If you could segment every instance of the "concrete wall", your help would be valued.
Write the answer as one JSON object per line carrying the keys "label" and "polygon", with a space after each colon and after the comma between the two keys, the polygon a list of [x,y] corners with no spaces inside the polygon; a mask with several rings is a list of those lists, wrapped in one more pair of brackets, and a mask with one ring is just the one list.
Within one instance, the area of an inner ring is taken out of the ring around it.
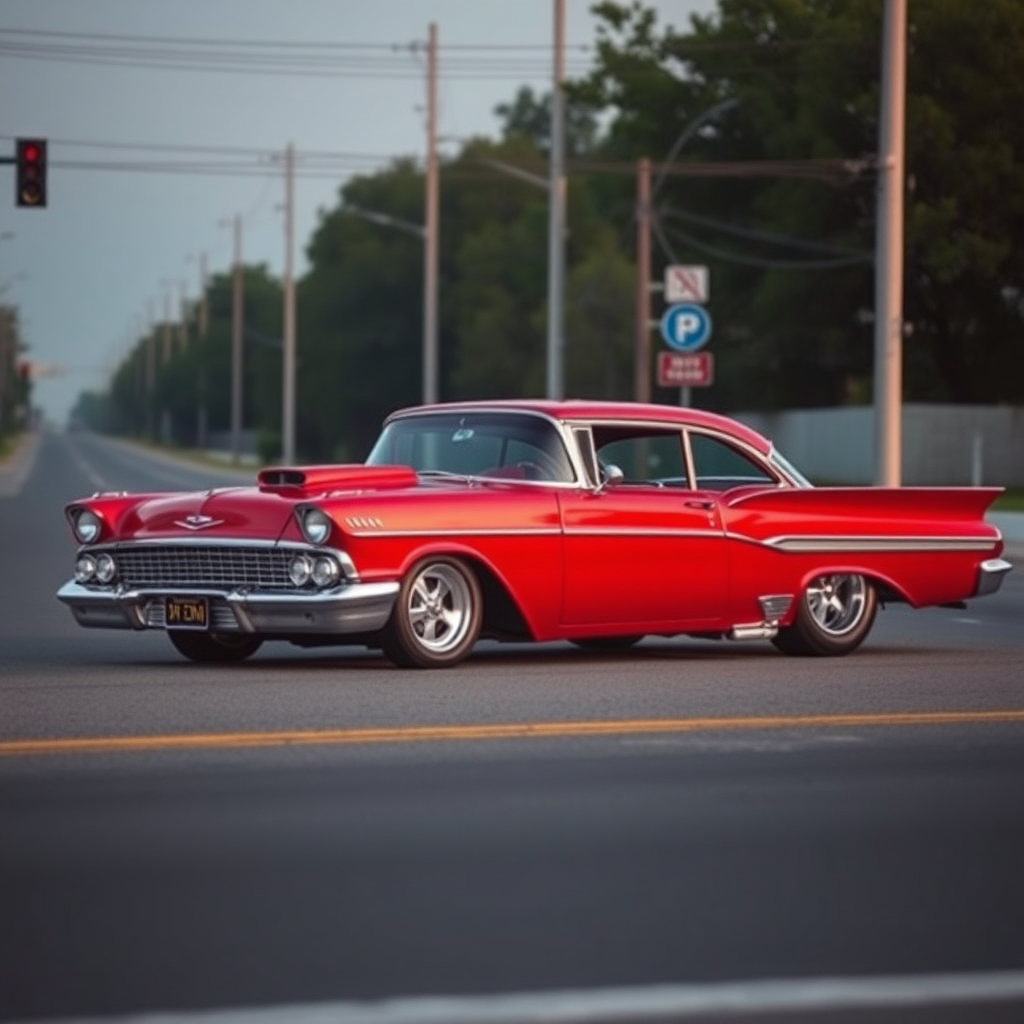
{"label": "concrete wall", "polygon": [[[901,483],[905,485],[992,485],[1024,487],[1024,407],[905,404],[902,410]],[[782,453],[815,482],[847,484],[871,484],[876,482],[875,414],[872,407],[798,410],[774,413],[737,413],[731,414],[771,438]]]}

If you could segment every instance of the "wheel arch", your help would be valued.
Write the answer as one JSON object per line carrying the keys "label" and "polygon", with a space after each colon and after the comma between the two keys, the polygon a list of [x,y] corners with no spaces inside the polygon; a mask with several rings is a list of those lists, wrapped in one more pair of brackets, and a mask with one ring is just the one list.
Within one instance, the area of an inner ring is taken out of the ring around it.
{"label": "wheel arch", "polygon": [[[889,575],[879,570],[877,566],[870,566],[855,562],[836,562],[818,563],[804,571],[800,576],[795,593],[798,597],[803,594],[811,583],[818,577],[834,575],[859,575],[874,589],[881,604],[892,603],[913,603],[908,593]],[[784,620],[789,623],[795,614],[796,601]]]}
{"label": "wheel arch", "polygon": [[491,560],[485,557],[479,550],[465,544],[433,543],[418,547],[405,558],[399,572],[400,579],[425,558],[458,558],[473,571],[481,588],[483,607],[483,620],[481,636],[486,638],[530,641],[536,639],[537,633],[534,622],[515,595],[512,586]]}

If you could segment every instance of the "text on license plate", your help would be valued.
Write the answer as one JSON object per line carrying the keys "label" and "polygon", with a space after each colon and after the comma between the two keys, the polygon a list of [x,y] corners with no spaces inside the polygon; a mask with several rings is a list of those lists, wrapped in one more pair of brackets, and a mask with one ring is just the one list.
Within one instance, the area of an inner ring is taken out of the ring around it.
{"label": "text on license plate", "polygon": [[209,624],[209,603],[206,597],[187,597],[167,596],[165,600],[165,624],[167,628],[202,629],[207,629]]}

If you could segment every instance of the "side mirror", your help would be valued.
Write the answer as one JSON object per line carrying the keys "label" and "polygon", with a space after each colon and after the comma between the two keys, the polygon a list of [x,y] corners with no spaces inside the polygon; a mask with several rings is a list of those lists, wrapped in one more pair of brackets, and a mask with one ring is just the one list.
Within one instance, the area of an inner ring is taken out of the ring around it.
{"label": "side mirror", "polygon": [[608,488],[616,487],[622,483],[624,479],[624,474],[620,467],[614,464],[609,464],[599,463],[601,479],[594,493],[599,493]]}

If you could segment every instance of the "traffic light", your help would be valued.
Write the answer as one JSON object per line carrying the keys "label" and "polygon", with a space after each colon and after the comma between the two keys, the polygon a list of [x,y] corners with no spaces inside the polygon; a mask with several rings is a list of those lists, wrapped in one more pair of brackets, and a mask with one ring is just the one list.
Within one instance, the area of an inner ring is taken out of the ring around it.
{"label": "traffic light", "polygon": [[33,139],[18,139],[16,153],[16,205],[20,207],[32,207],[45,208],[47,204],[47,144],[45,140]]}

